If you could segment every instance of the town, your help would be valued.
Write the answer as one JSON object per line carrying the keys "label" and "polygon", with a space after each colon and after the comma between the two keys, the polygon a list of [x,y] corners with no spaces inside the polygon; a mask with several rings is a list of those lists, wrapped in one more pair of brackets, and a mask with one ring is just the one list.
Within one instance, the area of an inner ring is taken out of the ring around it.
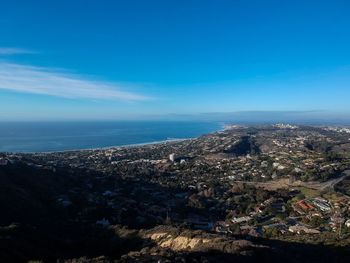
{"label": "town", "polygon": [[64,176],[66,181],[50,187],[55,205],[68,214],[70,220],[103,228],[109,228],[117,225],[136,230],[151,229],[160,226],[166,226],[210,233],[227,237],[239,236],[248,240],[256,238],[313,243],[323,240],[328,243],[349,244],[350,238],[350,135],[346,127],[318,127],[278,124],[274,125],[246,126],[228,125],[225,130],[193,139],[167,142],[140,146],[63,152],[22,154],[18,153],[1,153],[0,158],[0,168],[2,172],[16,173],[16,169],[42,174],[41,178],[54,178]]}

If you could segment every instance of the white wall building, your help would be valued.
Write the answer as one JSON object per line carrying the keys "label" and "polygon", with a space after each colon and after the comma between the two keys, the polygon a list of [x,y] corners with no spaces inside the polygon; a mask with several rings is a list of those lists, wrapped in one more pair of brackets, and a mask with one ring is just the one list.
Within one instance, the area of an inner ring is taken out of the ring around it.
{"label": "white wall building", "polygon": [[175,154],[173,153],[169,155],[169,159],[171,162],[175,162]]}

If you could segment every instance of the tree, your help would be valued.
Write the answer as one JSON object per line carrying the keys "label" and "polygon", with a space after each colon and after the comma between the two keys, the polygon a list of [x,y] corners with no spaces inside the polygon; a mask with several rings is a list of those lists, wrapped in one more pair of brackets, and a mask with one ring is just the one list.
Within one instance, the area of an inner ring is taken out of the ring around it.
{"label": "tree", "polygon": [[305,195],[302,193],[300,193],[296,195],[296,197],[298,200],[302,200],[305,199]]}
{"label": "tree", "polygon": [[273,227],[268,227],[270,228],[267,228],[264,230],[264,234],[268,237],[278,237],[279,235],[279,230],[277,228]]}
{"label": "tree", "polygon": [[256,201],[260,203],[264,201],[269,198],[269,193],[266,191],[262,189],[258,188],[256,192]]}
{"label": "tree", "polygon": [[313,216],[309,222],[309,224],[313,227],[320,227],[324,225],[325,224],[325,220],[322,218],[318,216],[314,216],[314,218]]}

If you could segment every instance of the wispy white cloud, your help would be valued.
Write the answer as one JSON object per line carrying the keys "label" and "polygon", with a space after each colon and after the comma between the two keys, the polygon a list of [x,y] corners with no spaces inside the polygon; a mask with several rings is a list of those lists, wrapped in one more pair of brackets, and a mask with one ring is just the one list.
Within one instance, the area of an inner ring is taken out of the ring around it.
{"label": "wispy white cloud", "polygon": [[36,53],[36,52],[26,49],[21,48],[5,47],[0,47],[0,56],[16,55],[21,54],[31,54]]}
{"label": "wispy white cloud", "polygon": [[141,101],[150,99],[149,97],[133,92],[128,91],[132,86],[127,84],[117,83],[109,83],[98,81],[89,80],[79,75],[70,74],[55,70],[51,70],[44,68],[10,63],[0,62],[0,89],[4,89],[18,92],[38,94],[69,98],[85,98],[83,99],[109,100]]}

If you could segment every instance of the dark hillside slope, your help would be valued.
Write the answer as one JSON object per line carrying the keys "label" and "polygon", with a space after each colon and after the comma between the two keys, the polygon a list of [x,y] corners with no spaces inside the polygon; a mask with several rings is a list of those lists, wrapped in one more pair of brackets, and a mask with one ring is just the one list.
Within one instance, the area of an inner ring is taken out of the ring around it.
{"label": "dark hillside slope", "polygon": [[241,156],[249,154],[253,155],[255,154],[259,154],[261,151],[259,147],[254,140],[255,139],[249,136],[243,136],[240,141],[233,145],[229,148],[224,151],[224,153],[231,154],[235,156]]}

